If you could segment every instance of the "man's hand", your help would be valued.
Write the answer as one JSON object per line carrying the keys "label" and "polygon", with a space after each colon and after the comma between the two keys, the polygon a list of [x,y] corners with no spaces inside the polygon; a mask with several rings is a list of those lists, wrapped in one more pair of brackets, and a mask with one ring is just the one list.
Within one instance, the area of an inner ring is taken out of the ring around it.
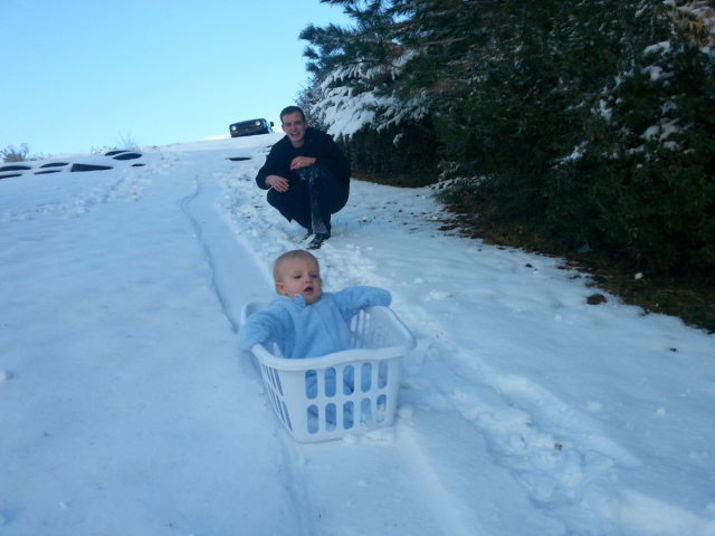
{"label": "man's hand", "polygon": [[276,175],[268,175],[265,180],[265,183],[278,192],[284,192],[288,191],[289,187],[289,182],[286,178]]}
{"label": "man's hand", "polygon": [[290,169],[293,170],[309,166],[315,164],[318,158],[312,157],[303,156],[299,156],[292,159],[290,166]]}

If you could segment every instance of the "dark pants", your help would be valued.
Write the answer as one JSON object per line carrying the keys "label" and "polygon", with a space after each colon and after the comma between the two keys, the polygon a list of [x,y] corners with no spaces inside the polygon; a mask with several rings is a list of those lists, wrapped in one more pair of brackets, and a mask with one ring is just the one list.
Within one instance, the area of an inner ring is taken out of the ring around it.
{"label": "dark pants", "polygon": [[294,220],[307,229],[315,233],[325,233],[330,234],[331,224],[331,215],[342,209],[346,204],[349,193],[349,183],[340,181],[331,176],[328,171],[323,168],[318,164],[296,170],[301,180],[290,182],[289,190],[281,193],[271,189],[266,196],[269,204],[279,210],[283,216],[289,220]]}

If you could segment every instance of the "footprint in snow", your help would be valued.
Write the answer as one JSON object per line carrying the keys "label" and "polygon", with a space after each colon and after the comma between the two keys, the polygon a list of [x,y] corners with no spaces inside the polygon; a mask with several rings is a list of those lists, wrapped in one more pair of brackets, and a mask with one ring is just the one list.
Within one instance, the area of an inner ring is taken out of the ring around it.
{"label": "footprint in snow", "polygon": [[424,297],[424,301],[442,301],[450,299],[452,297],[451,293],[444,291],[432,290]]}

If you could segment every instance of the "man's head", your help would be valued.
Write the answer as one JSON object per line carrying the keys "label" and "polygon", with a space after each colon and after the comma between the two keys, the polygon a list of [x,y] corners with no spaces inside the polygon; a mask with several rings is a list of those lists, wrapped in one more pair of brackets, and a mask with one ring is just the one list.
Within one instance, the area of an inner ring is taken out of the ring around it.
{"label": "man's head", "polygon": [[282,110],[280,116],[281,118],[282,128],[290,140],[293,147],[301,147],[304,143],[305,134],[308,124],[302,109],[296,106],[288,106]]}
{"label": "man's head", "polygon": [[298,294],[302,294],[308,306],[314,303],[322,296],[322,283],[318,261],[312,254],[304,250],[294,250],[283,254],[276,259],[273,270],[276,292],[292,299]]}

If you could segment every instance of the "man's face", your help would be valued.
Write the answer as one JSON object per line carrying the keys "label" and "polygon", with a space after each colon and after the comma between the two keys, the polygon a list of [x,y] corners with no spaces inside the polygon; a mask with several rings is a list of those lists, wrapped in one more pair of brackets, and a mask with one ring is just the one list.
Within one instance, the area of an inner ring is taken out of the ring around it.
{"label": "man's face", "polygon": [[308,125],[306,121],[304,121],[301,113],[296,111],[292,113],[282,116],[282,129],[290,139],[291,143],[294,147],[301,147],[304,142],[305,133]]}

